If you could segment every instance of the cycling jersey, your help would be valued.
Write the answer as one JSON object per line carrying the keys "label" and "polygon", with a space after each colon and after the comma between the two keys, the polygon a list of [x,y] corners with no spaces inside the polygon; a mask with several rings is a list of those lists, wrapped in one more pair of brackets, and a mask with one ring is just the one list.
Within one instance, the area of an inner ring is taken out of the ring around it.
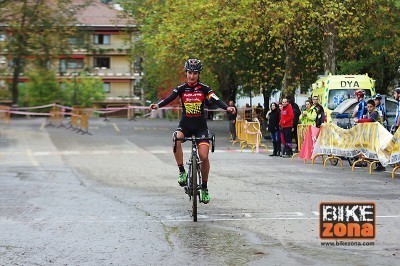
{"label": "cycling jersey", "polygon": [[367,110],[366,108],[367,104],[366,104],[365,100],[362,99],[358,104],[357,112],[356,117],[358,119],[362,119],[364,114],[365,115],[367,114]]}
{"label": "cycling jersey", "polygon": [[172,93],[166,98],[158,103],[158,106],[161,107],[165,106],[171,102],[179,96],[181,101],[182,111],[182,117],[204,117],[204,105],[206,99],[210,100],[216,103],[222,109],[226,110],[228,106],[217,97],[210,87],[202,83],[198,82],[191,86],[187,83],[184,83],[177,87],[173,89]]}
{"label": "cycling jersey", "polygon": [[[209,133],[204,112],[204,107],[206,99],[216,103],[221,109],[227,110],[228,106],[216,96],[210,87],[202,83],[198,82],[191,86],[187,83],[184,83],[173,89],[172,93],[166,98],[158,103],[159,108],[165,106],[171,102],[179,96],[181,101],[182,111],[182,117],[179,123],[177,130],[182,132],[185,137],[190,137],[193,135],[197,137],[209,137]],[[200,141],[204,142],[208,143],[208,141]]]}
{"label": "cycling jersey", "polygon": [[400,102],[398,99],[397,102],[397,107],[395,121],[395,125],[398,125],[399,124],[400,114]]}
{"label": "cycling jersey", "polygon": [[385,107],[381,104],[380,104],[376,106],[376,109],[381,117],[382,117],[382,120],[385,121],[386,119],[386,114]]}

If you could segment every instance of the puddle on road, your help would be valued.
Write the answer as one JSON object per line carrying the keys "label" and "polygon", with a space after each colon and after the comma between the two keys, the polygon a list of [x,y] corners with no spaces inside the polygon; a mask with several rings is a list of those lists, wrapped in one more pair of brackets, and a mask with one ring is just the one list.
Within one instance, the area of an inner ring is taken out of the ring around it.
{"label": "puddle on road", "polygon": [[255,248],[258,244],[259,241],[254,236],[250,236],[242,231],[227,230],[226,228],[220,228],[213,226],[197,224],[186,225],[167,227],[165,228],[167,241],[170,243],[180,243],[175,248],[183,249],[184,253],[192,254],[197,260],[215,264],[234,265],[243,265],[267,255],[265,251],[265,246],[260,245],[259,249]]}

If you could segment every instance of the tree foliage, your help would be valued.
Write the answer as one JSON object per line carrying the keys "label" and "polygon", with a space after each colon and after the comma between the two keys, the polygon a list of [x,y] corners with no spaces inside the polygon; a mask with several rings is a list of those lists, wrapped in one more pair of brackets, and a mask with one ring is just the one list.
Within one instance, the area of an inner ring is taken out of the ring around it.
{"label": "tree foliage", "polygon": [[63,98],[63,103],[69,106],[78,105],[84,107],[92,107],[95,102],[101,101],[105,99],[105,93],[103,87],[103,83],[100,77],[88,76],[83,72],[82,72],[72,78],[66,78],[62,80],[63,84],[62,92]]}
{"label": "tree foliage", "polygon": [[[145,70],[147,77],[148,90],[162,91],[181,78],[183,62],[189,57],[198,57],[204,61],[207,81],[219,89],[225,100],[236,97],[238,87],[248,91],[263,92],[268,96],[274,91],[284,89],[284,93],[291,93],[299,86],[306,91],[319,74],[334,73],[354,69],[354,73],[368,72],[386,89],[395,76],[398,65],[398,52],[399,8],[393,0],[364,1],[358,0],[326,0],[310,1],[290,0],[278,1],[256,0],[207,0],[189,1],[134,0],[121,2],[126,10],[135,16],[141,28],[140,52],[145,59]],[[391,62],[390,67],[375,69],[377,60],[381,62]],[[378,35],[385,33],[385,41],[378,39]]]}
{"label": "tree foliage", "polygon": [[58,82],[55,77],[55,73],[52,71],[41,69],[33,71],[26,74],[30,80],[23,85],[20,85],[21,95],[19,102],[22,106],[36,106],[45,105],[49,103],[60,102],[62,97],[60,86]]}
{"label": "tree foliage", "polygon": [[73,0],[54,0],[50,1],[40,0],[22,0],[20,1],[3,1],[2,3],[0,19],[3,20],[7,34],[7,39],[3,48],[7,48],[12,63],[13,79],[11,88],[12,92],[12,100],[14,104],[18,103],[18,87],[19,77],[21,73],[30,71],[25,69],[29,62],[32,67],[44,71],[51,68],[49,64],[57,55],[67,53],[69,47],[67,39],[75,33],[74,25],[76,24],[74,15],[78,9],[86,5],[76,5]]}

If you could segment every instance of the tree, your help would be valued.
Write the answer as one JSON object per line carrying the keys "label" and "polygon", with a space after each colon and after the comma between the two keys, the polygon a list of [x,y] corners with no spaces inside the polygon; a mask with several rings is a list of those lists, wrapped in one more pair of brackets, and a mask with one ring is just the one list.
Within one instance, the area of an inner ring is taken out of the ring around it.
{"label": "tree", "polygon": [[19,76],[24,71],[29,71],[29,69],[25,69],[28,63],[28,58],[34,58],[31,60],[32,66],[36,66],[42,69],[47,69],[50,62],[56,55],[64,53],[69,46],[67,41],[69,37],[73,35],[75,20],[74,15],[77,9],[81,8],[85,5],[74,5],[73,0],[62,0],[52,1],[38,0],[34,1],[30,0],[22,0],[18,1],[4,2],[3,8],[5,16],[7,17],[5,29],[8,34],[7,41],[5,47],[11,57],[13,75],[11,88],[12,94],[12,103],[17,105],[19,93],[18,88]]}
{"label": "tree", "polygon": [[400,5],[396,6],[396,1],[378,0],[376,1],[363,3],[363,10],[365,13],[361,21],[363,27],[358,38],[345,38],[341,44],[341,59],[339,62],[339,73],[367,73],[376,80],[376,87],[378,92],[385,94],[390,92],[389,89],[394,87],[397,80],[399,83],[399,71],[398,73],[400,58]]}
{"label": "tree", "polygon": [[36,106],[45,105],[50,103],[61,102],[62,96],[60,86],[58,82],[55,77],[55,72],[43,69],[31,71],[27,75],[30,80],[23,85],[20,85],[21,95],[19,103],[23,106]]}
{"label": "tree", "polygon": [[105,99],[106,95],[103,88],[103,83],[100,77],[87,76],[86,73],[81,72],[77,75],[73,76],[73,78],[65,78],[62,80],[63,86],[62,90],[63,100],[64,103],[69,106],[78,105],[84,107],[92,107],[95,102],[100,101]]}
{"label": "tree", "polygon": [[[266,100],[273,91],[283,89],[283,94],[291,94],[300,86],[305,92],[320,73],[336,73],[338,61],[342,65],[350,57],[343,51],[348,51],[356,55],[358,50],[349,41],[361,37],[367,26],[379,32],[382,22],[388,27],[398,28],[399,23],[381,21],[368,24],[366,20],[369,8],[375,1],[343,0],[294,1],[252,0],[233,1],[223,0],[210,0],[188,1],[134,0],[125,2],[124,7],[138,19],[142,36],[140,44],[146,64],[144,65],[148,83],[154,90],[163,88],[163,84],[171,84],[173,80],[181,78],[182,64],[188,57],[198,57],[203,60],[206,66],[204,75],[211,79],[206,82],[216,83],[225,100],[235,97],[239,86],[245,91],[262,91]],[[392,41],[396,39],[395,34],[390,36]],[[393,0],[379,0],[389,2]]]}

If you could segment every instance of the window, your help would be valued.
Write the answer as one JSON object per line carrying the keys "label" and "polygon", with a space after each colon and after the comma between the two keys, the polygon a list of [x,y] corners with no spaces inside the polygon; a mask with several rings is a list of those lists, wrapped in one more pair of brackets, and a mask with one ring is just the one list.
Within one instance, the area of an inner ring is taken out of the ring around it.
{"label": "window", "polygon": [[103,89],[105,93],[110,93],[111,89],[111,84],[108,82],[104,82],[103,85]]}
{"label": "window", "polygon": [[108,57],[97,57],[95,58],[94,59],[94,67],[103,68],[110,68],[110,58]]}
{"label": "window", "polygon": [[68,43],[71,45],[77,45],[78,43],[78,38],[74,37],[70,37],[68,40]]}
{"label": "window", "polygon": [[60,62],[61,70],[62,72],[66,72],[67,69],[83,69],[84,65],[83,59],[61,59]]}
{"label": "window", "polygon": [[94,36],[94,44],[110,44],[111,42],[111,35],[103,34],[97,34],[95,35]]}
{"label": "window", "polygon": [[[356,98],[355,94],[354,94],[357,89],[332,89],[329,91],[328,102],[328,109],[333,110],[337,107],[344,101],[351,98]],[[370,98],[371,96],[371,92],[369,89],[365,89],[365,98]]]}

